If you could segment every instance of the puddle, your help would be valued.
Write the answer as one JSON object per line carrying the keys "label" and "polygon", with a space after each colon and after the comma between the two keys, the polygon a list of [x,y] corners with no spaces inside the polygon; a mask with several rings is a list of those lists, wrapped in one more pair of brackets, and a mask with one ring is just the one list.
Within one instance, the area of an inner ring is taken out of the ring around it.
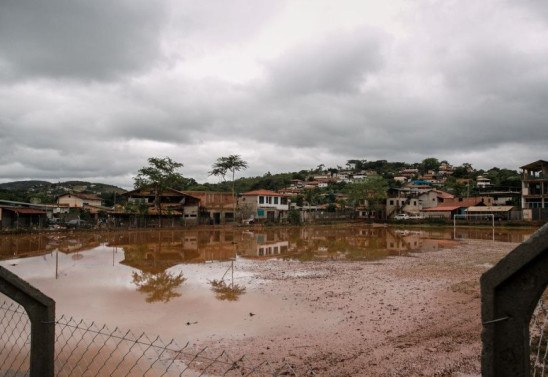
{"label": "puddle", "polygon": [[[324,261],[337,260],[376,262],[388,257],[423,251],[433,251],[451,247],[463,239],[483,239],[494,233],[490,230],[462,229],[407,230],[361,226],[266,228],[210,230],[150,230],[145,231],[66,233],[14,236],[0,236],[0,263],[54,299],[57,313],[88,321],[142,331],[164,337],[193,341],[256,336],[295,324],[312,329],[335,323],[341,319],[326,310],[311,311],[297,302],[288,303],[286,298],[277,296],[275,289],[266,293],[256,287],[264,282],[253,274],[251,266],[266,260]],[[515,231],[495,234],[495,239],[520,242],[533,232]],[[295,271],[293,275],[311,279],[322,277],[322,271],[310,272]]]}

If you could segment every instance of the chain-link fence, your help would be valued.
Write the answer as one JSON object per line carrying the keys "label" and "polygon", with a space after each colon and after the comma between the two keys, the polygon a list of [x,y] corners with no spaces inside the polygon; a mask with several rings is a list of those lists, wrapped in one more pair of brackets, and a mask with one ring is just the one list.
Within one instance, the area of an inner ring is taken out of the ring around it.
{"label": "chain-link fence", "polygon": [[530,324],[530,338],[531,360],[531,376],[536,377],[544,377],[548,376],[548,368],[547,364],[548,358],[548,293],[545,293],[539,302],[533,314]]}
{"label": "chain-link fence", "polygon": [[94,322],[88,323],[63,316],[56,321],[56,353],[55,366],[56,376],[68,377],[73,376],[147,376],[154,377],[224,375],[248,375],[254,372],[253,368],[246,367],[242,357],[233,359],[225,351],[218,354],[209,354],[206,349],[196,351],[190,348],[188,344],[181,346],[174,340],[166,342],[159,337],[150,337],[144,333],[137,334],[129,330],[123,330],[117,327],[112,329],[104,325],[98,325]]}
{"label": "chain-link fence", "polygon": [[24,310],[19,304],[12,302],[4,302],[0,304],[0,371],[4,377],[13,377],[26,376],[29,374],[30,362],[30,338],[31,330],[29,317]]}
{"label": "chain-link fence", "polygon": [[[150,337],[146,334],[100,325],[93,322],[89,323],[69,317],[62,316],[55,321],[56,334],[55,341],[55,377],[77,377],[110,376],[114,377],[131,376],[161,377],[190,376],[315,376],[314,370],[300,370],[293,365],[284,362],[274,363],[265,361],[257,363],[248,360],[244,354],[235,357],[226,351],[211,350],[206,348],[197,349],[189,344],[181,345],[175,340],[165,341],[159,337]],[[7,302],[0,303],[0,375],[8,377],[18,377],[29,376],[30,340],[30,322],[24,309],[19,304]]]}

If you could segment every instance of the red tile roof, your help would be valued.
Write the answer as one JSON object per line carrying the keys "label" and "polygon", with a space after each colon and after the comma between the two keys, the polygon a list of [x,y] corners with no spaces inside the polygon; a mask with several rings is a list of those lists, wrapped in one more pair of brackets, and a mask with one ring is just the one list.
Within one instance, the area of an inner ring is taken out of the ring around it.
{"label": "red tile roof", "polygon": [[242,193],[243,196],[260,196],[258,195],[265,196],[276,196],[281,197],[285,195],[283,195],[273,191],[262,189],[261,190],[257,190],[248,192]]}
{"label": "red tile roof", "polygon": [[464,208],[467,206],[463,205],[448,204],[444,204],[436,207],[431,208],[423,209],[423,211],[428,212],[445,212],[452,211],[456,210],[460,208]]}
{"label": "red tile roof", "polygon": [[434,189],[433,191],[437,194],[437,196],[443,199],[453,199],[455,196],[451,194],[441,190]]}
{"label": "red tile roof", "polygon": [[86,200],[96,200],[98,201],[102,199],[97,195],[95,194],[78,193],[76,193],[70,194],[72,193],[67,193],[59,196],[59,197],[68,196],[66,195],[71,196]]}
{"label": "red tile roof", "polygon": [[7,207],[2,207],[2,209],[12,211],[19,214],[35,214],[39,215],[46,214],[46,211],[30,208],[11,207],[5,206]]}

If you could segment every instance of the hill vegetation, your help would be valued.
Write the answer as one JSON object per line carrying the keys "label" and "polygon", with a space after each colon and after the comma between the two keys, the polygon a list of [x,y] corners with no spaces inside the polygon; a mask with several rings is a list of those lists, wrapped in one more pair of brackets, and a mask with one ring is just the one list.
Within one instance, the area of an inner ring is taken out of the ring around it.
{"label": "hill vegetation", "polygon": [[[482,193],[475,183],[479,175],[491,181],[491,189],[507,190],[519,188],[521,183],[519,171],[495,167],[488,170],[474,169],[470,163],[453,167],[446,161],[440,161],[435,158],[428,158],[419,163],[391,162],[384,160],[371,161],[354,159],[348,160],[345,166],[326,167],[322,164],[308,170],[272,174],[268,172],[261,176],[239,178],[232,181],[221,181],[217,183],[199,183],[195,179],[186,177],[179,181],[174,188],[179,190],[206,191],[221,191],[228,192],[233,189],[237,193],[261,189],[277,191],[288,187],[295,181],[310,182],[319,176],[334,177],[341,174],[361,174],[378,176],[385,180],[388,187],[393,188],[401,187],[403,183],[397,179],[405,169],[413,169],[417,173],[407,178],[411,181],[419,180],[427,176],[441,176],[441,169],[446,169],[437,187],[457,195],[472,195]],[[126,191],[121,188],[107,184],[82,181],[70,181],[54,183],[38,180],[12,182],[0,184],[0,200],[28,202],[53,203],[57,196],[69,192],[77,192],[94,193],[102,197],[105,205],[109,206],[120,200],[119,194]],[[349,193],[356,188],[348,187],[348,182],[334,180],[326,187],[305,190],[296,200],[305,200],[312,204],[336,203],[337,193]]]}
{"label": "hill vegetation", "polygon": [[0,200],[4,200],[24,202],[30,202],[46,204],[55,203],[57,196],[67,193],[72,192],[93,193],[98,195],[108,202],[113,202],[114,196],[125,192],[126,190],[116,186],[100,183],[95,183],[84,181],[69,181],[53,183],[47,181],[33,180],[17,181],[0,184]]}

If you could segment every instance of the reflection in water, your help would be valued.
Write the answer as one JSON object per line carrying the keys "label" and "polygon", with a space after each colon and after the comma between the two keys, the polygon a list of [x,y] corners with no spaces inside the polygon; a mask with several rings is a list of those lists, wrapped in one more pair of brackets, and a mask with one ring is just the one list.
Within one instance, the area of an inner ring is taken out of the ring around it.
{"label": "reflection in water", "polygon": [[138,291],[147,294],[146,302],[150,303],[157,302],[163,302],[165,303],[176,297],[180,297],[182,295],[175,291],[186,279],[184,278],[182,272],[176,275],[166,271],[155,273],[141,271],[137,272],[133,272],[132,275],[133,283],[136,284]]}
{"label": "reflection in water", "polygon": [[0,235],[0,259],[11,259],[48,254],[56,250],[68,254],[82,255],[83,252],[104,244],[124,251],[124,259],[121,263],[145,272],[158,273],[180,264],[233,260],[237,255],[244,258],[261,260],[271,258],[297,259],[302,261],[313,260],[376,260],[393,255],[403,255],[411,251],[433,251],[451,246],[461,240],[474,239],[493,240],[507,242],[522,242],[533,233],[533,229],[431,228],[407,230],[361,225],[340,225],[332,226],[274,228],[252,227],[243,231],[237,228],[186,230],[143,230],[114,232],[56,233],[45,233],[33,235]]}
{"label": "reflection in water", "polygon": [[274,258],[295,259],[303,261],[314,260],[376,260],[395,255],[404,255],[411,251],[426,250],[430,251],[453,246],[455,243],[448,232],[448,239],[430,239],[426,231],[402,231],[384,227],[380,228],[370,227],[349,226],[347,227],[312,227],[279,229],[257,232],[244,232],[239,247],[239,255],[246,258],[257,259]]}
{"label": "reflection in water", "polygon": [[[215,294],[216,298],[220,300],[233,301],[237,301],[240,295],[244,294],[247,289],[243,286],[238,284],[234,284],[234,261],[232,261],[231,266],[227,269],[223,275],[220,280],[212,280],[207,282],[211,285],[212,290]],[[231,272],[231,281],[228,285],[224,279],[229,271]]]}
{"label": "reflection in water", "polygon": [[223,280],[213,280],[209,282],[214,293],[215,292],[217,299],[221,300],[234,301],[238,300],[239,296],[245,293],[246,288],[240,285],[232,283],[229,285]]}

